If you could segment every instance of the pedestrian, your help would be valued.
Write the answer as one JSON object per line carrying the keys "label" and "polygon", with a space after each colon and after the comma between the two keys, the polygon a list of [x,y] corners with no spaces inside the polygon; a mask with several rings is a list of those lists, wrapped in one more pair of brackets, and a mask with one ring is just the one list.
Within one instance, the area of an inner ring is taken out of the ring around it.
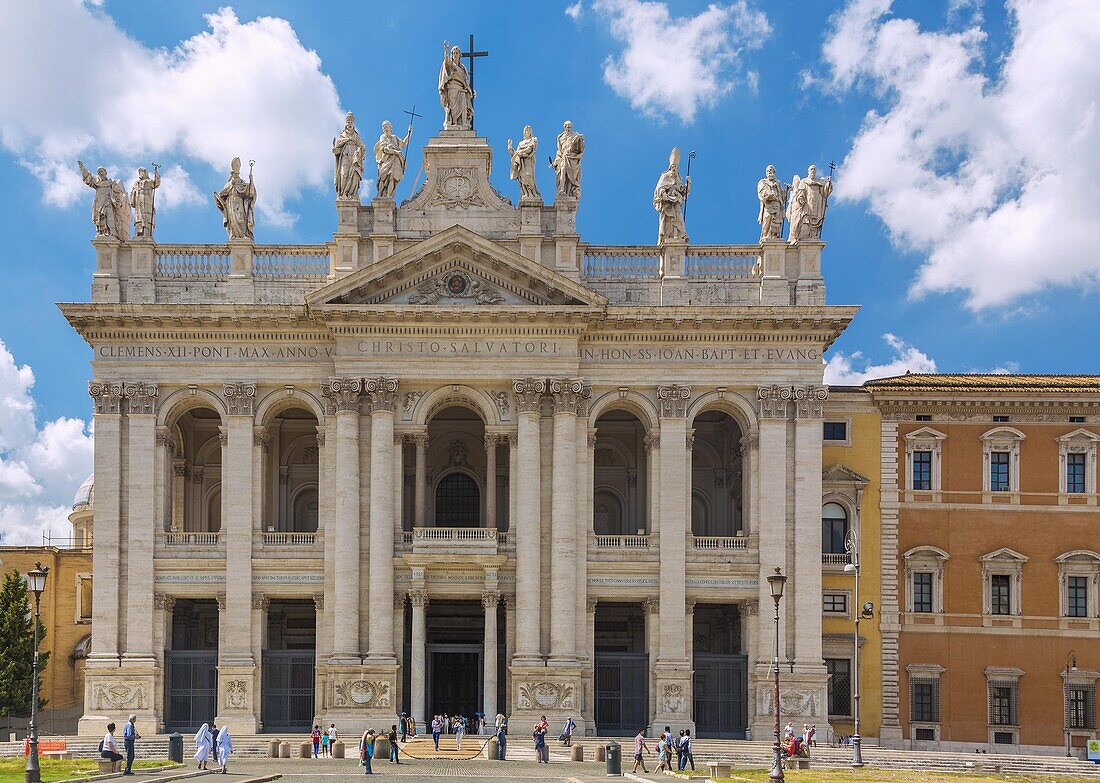
{"label": "pedestrian", "polygon": [[466,731],[465,718],[461,716],[457,716],[454,722],[454,729],[456,737],[456,750],[461,750],[463,738]]}
{"label": "pedestrian", "polygon": [[676,766],[678,771],[682,771],[684,769],[685,765],[683,742],[685,734],[685,730],[681,729],[678,737],[675,738],[675,742]]}
{"label": "pedestrian", "polygon": [[218,746],[217,741],[219,730],[216,723],[211,723],[211,754],[216,764],[218,760]]}
{"label": "pedestrian", "polygon": [[498,743],[497,759],[504,762],[506,755],[507,722],[503,715],[497,715],[498,719],[496,725],[496,735]]}
{"label": "pedestrian", "polygon": [[136,753],[136,740],[141,738],[136,729],[136,714],[131,714],[125,727],[123,736],[126,758],[126,766],[123,775],[133,775],[132,767]]}
{"label": "pedestrian", "polygon": [[784,730],[783,738],[785,743],[794,737],[795,732],[793,724],[793,721],[789,721]]}
{"label": "pedestrian", "polygon": [[207,763],[213,743],[209,724],[204,723],[195,736],[194,740],[196,748],[196,752],[194,758],[198,763],[197,768],[204,771],[207,767]]}
{"label": "pedestrian", "polygon": [[693,742],[690,733],[690,729],[685,729],[683,738],[681,742],[683,750],[680,769],[683,770],[685,761],[690,764],[692,771],[696,771],[693,754]]}
{"label": "pedestrian", "polygon": [[229,758],[233,751],[232,739],[229,729],[224,724],[218,735],[217,746],[217,760],[223,774],[227,774]]}
{"label": "pedestrian", "polygon": [[311,734],[311,739],[313,751],[313,758],[315,759],[319,757],[319,749],[321,741],[321,734],[319,725],[314,725]]}
{"label": "pedestrian", "polygon": [[100,755],[104,758],[110,759],[112,763],[112,770],[116,769],[123,756],[119,754],[116,740],[113,734],[116,728],[116,724],[112,723],[107,725],[107,731],[103,739],[100,744]]}
{"label": "pedestrian", "polygon": [[645,728],[639,729],[634,741],[634,765],[632,770],[632,774],[636,773],[639,765],[641,765],[643,774],[648,772],[644,763],[643,752],[650,752],[645,740],[644,735]]}
{"label": "pedestrian", "polygon": [[330,752],[334,752],[335,745],[338,741],[339,735],[334,723],[331,723],[328,731],[330,744]]}
{"label": "pedestrian", "polygon": [[438,751],[439,747],[440,738],[443,728],[443,721],[440,715],[436,715],[431,722],[432,734],[435,750]]}
{"label": "pedestrian", "polygon": [[375,733],[373,729],[369,729],[363,733],[360,745],[360,756],[365,769],[365,774],[373,774],[371,763],[374,755],[375,745]]}
{"label": "pedestrian", "polygon": [[670,754],[669,743],[668,745],[667,738],[663,732],[658,748],[658,766],[656,771],[671,771],[671,766],[669,758]]}
{"label": "pedestrian", "polygon": [[407,714],[402,713],[399,720],[401,728],[400,731],[400,741],[403,743],[407,742],[408,728]]}
{"label": "pedestrian", "polygon": [[393,724],[388,735],[388,739],[390,744],[390,755],[389,762],[395,764],[399,764],[399,757],[398,734],[396,724]]}
{"label": "pedestrian", "polygon": [[548,731],[548,725],[545,716],[541,716],[539,722],[535,725],[533,733],[534,742],[537,763],[548,763],[548,748],[546,742],[546,738]]}
{"label": "pedestrian", "polygon": [[816,739],[816,724],[811,724],[807,736],[807,743],[810,747],[817,748]]}
{"label": "pedestrian", "polygon": [[330,740],[327,728],[322,731],[321,738],[321,756],[324,757],[328,756],[329,752],[329,744]]}
{"label": "pedestrian", "polygon": [[571,746],[571,737],[576,725],[571,716],[568,716],[565,721],[562,732],[559,738],[564,746]]}

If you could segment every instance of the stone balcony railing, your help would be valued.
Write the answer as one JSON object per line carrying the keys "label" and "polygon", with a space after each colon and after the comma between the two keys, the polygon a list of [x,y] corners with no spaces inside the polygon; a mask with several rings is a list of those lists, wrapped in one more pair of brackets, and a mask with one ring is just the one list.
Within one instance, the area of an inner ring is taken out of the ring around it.
{"label": "stone balcony railing", "polygon": [[414,527],[412,531],[404,531],[401,535],[401,544],[415,554],[496,554],[499,547],[505,546],[509,539],[508,534],[492,528]]}
{"label": "stone balcony railing", "polygon": [[846,552],[842,553],[822,553],[822,565],[832,570],[842,570],[842,568],[851,562],[850,555]]}
{"label": "stone balcony railing", "polygon": [[308,548],[314,547],[320,540],[320,535],[317,531],[309,532],[287,531],[267,531],[262,534],[262,543],[264,547],[285,547]]}
{"label": "stone balcony railing", "polygon": [[749,538],[745,536],[724,537],[722,536],[692,536],[692,547],[697,550],[716,551],[735,551],[747,550],[749,547]]}
{"label": "stone balcony railing", "polygon": [[221,532],[166,531],[162,535],[163,544],[167,547],[217,547],[221,540]]}
{"label": "stone balcony railing", "polygon": [[595,549],[646,549],[650,548],[651,535],[608,535],[596,534],[593,540]]}

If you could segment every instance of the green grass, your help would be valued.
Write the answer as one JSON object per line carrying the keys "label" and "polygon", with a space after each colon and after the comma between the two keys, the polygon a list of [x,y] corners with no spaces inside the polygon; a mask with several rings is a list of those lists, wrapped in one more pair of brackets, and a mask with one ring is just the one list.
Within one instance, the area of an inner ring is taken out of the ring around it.
{"label": "green grass", "polygon": [[[40,758],[41,778],[44,783],[79,778],[85,778],[98,774],[98,758],[85,758],[69,760],[59,760]],[[26,761],[25,757],[0,759],[0,783],[22,783]],[[169,761],[135,761],[135,768],[154,768],[169,765]]]}
{"label": "green grass", "polygon": [[[785,770],[785,779],[793,783],[1003,783],[1007,781],[1011,783],[1095,783],[1095,779],[1064,777],[1060,775],[1038,777],[1021,775],[1001,776],[979,773],[975,774],[885,770],[868,767],[860,770]],[[768,770],[734,770],[730,778],[724,780],[732,783],[767,783]]]}

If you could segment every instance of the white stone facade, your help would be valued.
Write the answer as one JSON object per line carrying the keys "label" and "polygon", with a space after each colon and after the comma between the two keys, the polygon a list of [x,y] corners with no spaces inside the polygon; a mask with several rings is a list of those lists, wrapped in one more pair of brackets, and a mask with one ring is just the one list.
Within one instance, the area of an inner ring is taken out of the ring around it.
{"label": "white stone facade", "polygon": [[[436,710],[504,709],[514,726],[571,715],[584,732],[614,733],[599,720],[611,690],[597,682],[598,661],[616,653],[644,656],[646,686],[635,705],[647,725],[701,728],[693,679],[704,643],[713,666],[742,654],[747,672],[733,729],[770,737],[773,606],[765,577],[778,565],[790,576],[780,622],[784,721],[827,723],[821,628],[821,524],[822,354],[851,319],[856,308],[825,305],[820,242],[609,247],[587,246],[575,230],[577,202],[513,204],[490,185],[491,147],[471,131],[452,130],[430,140],[424,150],[428,181],[408,201],[339,199],[336,234],[324,245],[274,247],[236,239],[226,245],[184,246],[98,236],[91,303],[60,306],[93,350],[95,420],[94,619],[83,732],[97,733],[104,719],[132,711],[161,728],[214,718],[241,733],[321,721],[352,731],[388,725],[407,709],[421,722]],[[313,662],[310,699],[310,714],[275,718],[273,666],[300,666],[302,657]],[[217,661],[216,689],[208,709],[184,694],[213,687],[213,676],[183,688],[177,672],[201,673],[204,661]],[[471,687],[441,697],[438,668],[453,663]],[[708,632],[694,632],[705,607]]]}

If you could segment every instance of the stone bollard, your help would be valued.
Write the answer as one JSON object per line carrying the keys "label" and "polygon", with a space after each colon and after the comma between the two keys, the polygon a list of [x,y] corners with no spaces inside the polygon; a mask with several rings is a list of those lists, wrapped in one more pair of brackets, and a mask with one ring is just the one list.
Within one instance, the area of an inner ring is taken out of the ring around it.
{"label": "stone bollard", "polygon": [[333,744],[332,749],[333,758],[345,758],[345,745],[342,741],[338,741]]}
{"label": "stone bollard", "polygon": [[279,758],[280,746],[280,741],[276,740],[271,740],[269,746],[269,754],[271,758]]}
{"label": "stone bollard", "polygon": [[488,760],[498,760],[499,742],[496,737],[492,737],[488,740],[487,747],[487,756]]}
{"label": "stone bollard", "polygon": [[312,742],[301,742],[299,750],[299,758],[307,759],[311,757]]}
{"label": "stone bollard", "polygon": [[575,745],[571,747],[571,760],[575,762],[584,762],[584,747],[581,745]]}
{"label": "stone bollard", "polygon": [[595,761],[598,763],[604,763],[606,760],[606,748],[601,744],[597,744],[595,751]]}
{"label": "stone bollard", "polygon": [[279,743],[279,758],[290,758],[290,746],[289,742],[285,740]]}
{"label": "stone bollard", "polygon": [[390,754],[390,744],[388,738],[383,735],[379,735],[375,740],[374,753],[374,759],[379,760],[388,761]]}

